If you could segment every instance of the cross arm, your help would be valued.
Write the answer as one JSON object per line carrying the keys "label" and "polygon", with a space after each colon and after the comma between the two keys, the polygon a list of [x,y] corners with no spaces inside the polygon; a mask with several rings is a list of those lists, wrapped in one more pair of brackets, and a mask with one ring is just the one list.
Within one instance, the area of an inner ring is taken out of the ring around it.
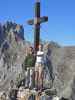
{"label": "cross arm", "polygon": [[29,20],[28,21],[27,23],[30,25],[32,25],[40,23],[40,24],[44,22],[47,22],[48,21],[48,17],[46,16],[42,17]]}

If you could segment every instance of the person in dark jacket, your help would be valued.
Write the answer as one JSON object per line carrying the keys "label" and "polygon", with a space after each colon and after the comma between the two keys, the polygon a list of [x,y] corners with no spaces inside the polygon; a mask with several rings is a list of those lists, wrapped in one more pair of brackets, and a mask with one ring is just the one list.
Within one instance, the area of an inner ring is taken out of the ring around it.
{"label": "person in dark jacket", "polygon": [[35,66],[35,60],[34,51],[32,47],[29,47],[28,52],[29,50],[27,57],[26,55],[23,65],[22,63],[22,68],[25,70],[27,70],[27,68],[31,68]]}

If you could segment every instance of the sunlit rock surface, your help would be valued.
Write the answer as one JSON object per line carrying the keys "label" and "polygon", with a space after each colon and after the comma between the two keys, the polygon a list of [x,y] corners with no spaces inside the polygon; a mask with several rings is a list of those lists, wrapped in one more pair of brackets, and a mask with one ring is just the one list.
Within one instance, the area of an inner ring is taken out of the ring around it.
{"label": "sunlit rock surface", "polygon": [[[70,98],[73,94],[74,90],[74,85],[75,71],[75,66],[74,68],[75,64],[75,47],[60,47],[62,48],[58,48],[52,51],[51,56],[51,60],[53,68],[53,70],[55,78],[53,84],[53,88],[54,86],[57,90],[58,96],[62,96],[66,98]],[[75,98],[73,99],[74,100]]]}
{"label": "sunlit rock surface", "polygon": [[22,64],[24,60],[26,53],[27,50],[26,50],[29,45],[29,43],[27,42],[25,42],[24,37],[24,33],[22,25],[19,25],[19,26],[15,23],[10,22],[6,22],[3,26],[1,26],[3,30],[4,31],[0,31],[0,36],[1,34],[0,39],[3,33],[5,36],[2,42],[1,41],[0,52],[0,91],[3,91],[8,89],[10,81],[13,80],[15,81],[17,76],[18,76],[19,73],[22,73]]}
{"label": "sunlit rock surface", "polygon": [[[44,55],[46,59],[45,60],[45,73],[46,75],[44,79],[44,85],[48,87],[46,88],[55,88],[57,92],[57,95],[60,97],[70,98],[71,100],[75,100],[75,95],[74,97],[75,91],[75,59],[75,48],[74,46],[64,47],[60,46],[56,43],[55,42],[52,42],[48,43],[44,43]],[[0,91],[7,91],[9,87],[9,82],[10,84],[11,79],[15,81],[13,82],[16,82],[16,77],[20,74],[18,73],[22,73],[22,64],[26,55],[27,55],[27,49],[30,45],[30,43],[25,41],[24,38],[24,30],[22,26],[21,24],[21,26],[11,22],[7,22],[7,23],[3,25],[3,29],[1,27],[0,29],[0,61]],[[4,34],[4,36],[2,35]],[[3,34],[2,33],[3,31]],[[20,34],[21,33],[23,34]]]}
{"label": "sunlit rock surface", "polygon": [[46,43],[45,52],[46,54],[47,52],[46,53],[47,49],[46,49],[47,47],[49,51],[50,49],[48,56],[48,60],[50,60],[49,70],[51,75],[51,77],[53,80],[53,85],[52,83],[53,89],[54,87],[57,91],[57,95],[60,97],[71,98],[69,99],[75,100],[75,95],[74,97],[75,91],[75,87],[74,89],[75,83],[75,47],[71,46],[67,47],[68,46],[64,47],[61,47],[57,45],[57,47],[53,42],[52,44],[51,43],[47,44]]}

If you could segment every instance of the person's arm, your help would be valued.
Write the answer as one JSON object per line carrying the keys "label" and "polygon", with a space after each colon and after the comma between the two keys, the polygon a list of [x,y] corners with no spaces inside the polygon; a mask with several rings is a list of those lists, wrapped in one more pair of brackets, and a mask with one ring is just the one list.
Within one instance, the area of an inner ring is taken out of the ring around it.
{"label": "person's arm", "polygon": [[40,51],[38,51],[37,54],[37,56],[43,56],[44,54],[44,52]]}

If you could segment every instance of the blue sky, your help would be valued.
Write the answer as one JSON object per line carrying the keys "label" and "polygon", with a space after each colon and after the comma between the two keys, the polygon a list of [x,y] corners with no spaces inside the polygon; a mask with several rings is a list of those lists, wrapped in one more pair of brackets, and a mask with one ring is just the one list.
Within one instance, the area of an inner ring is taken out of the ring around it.
{"label": "blue sky", "polygon": [[[41,24],[41,38],[42,40],[51,41],[51,40],[57,42],[62,45],[75,45],[75,0],[40,0],[41,2],[41,16],[46,15],[49,17],[49,21],[46,23]],[[33,41],[34,29],[33,31],[34,27],[32,26],[27,25],[27,23],[26,23],[28,19],[30,19],[34,17],[34,6],[35,0],[0,0],[0,22],[4,23],[4,22],[8,20],[12,20],[13,22],[15,21],[17,23],[22,24],[24,25],[25,33],[25,38],[30,41]]]}

